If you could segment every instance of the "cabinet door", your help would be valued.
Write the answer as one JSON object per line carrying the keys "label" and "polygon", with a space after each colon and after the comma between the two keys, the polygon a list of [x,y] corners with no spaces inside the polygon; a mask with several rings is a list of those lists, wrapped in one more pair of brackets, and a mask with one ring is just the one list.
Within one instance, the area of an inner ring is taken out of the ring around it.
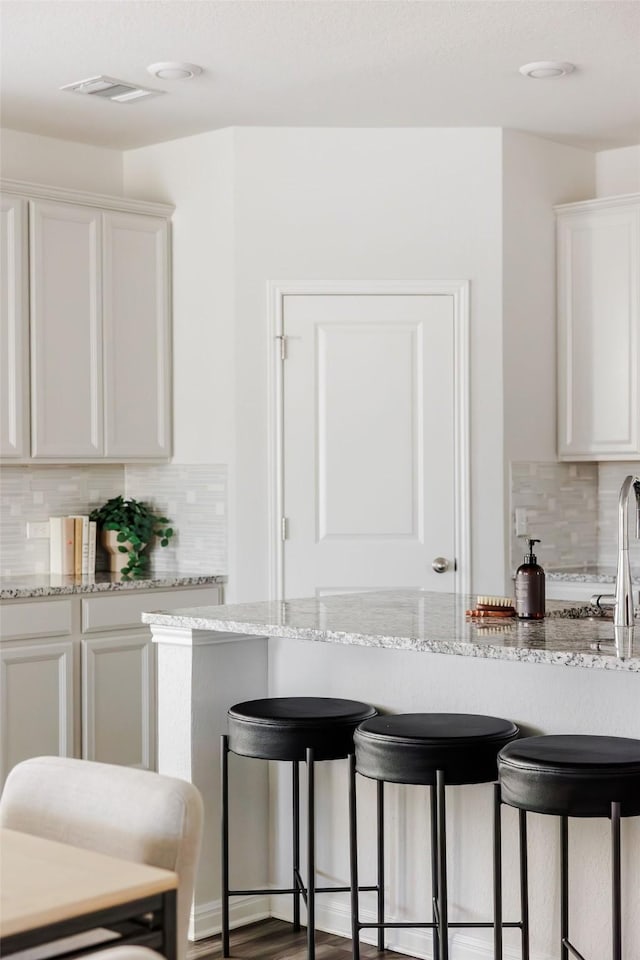
{"label": "cabinet door", "polygon": [[0,456],[4,458],[28,457],[28,308],[27,285],[28,281],[26,241],[26,202],[20,198],[6,195],[0,198]]}
{"label": "cabinet door", "polygon": [[139,630],[134,633],[121,636],[82,638],[82,756],[86,759],[150,769],[155,766],[155,653],[149,632]]}
{"label": "cabinet door", "polygon": [[640,458],[640,201],[588,208],[560,215],[558,222],[558,272],[559,454],[564,459]]}
{"label": "cabinet door", "polygon": [[101,212],[92,208],[53,202],[31,202],[30,246],[31,298],[31,360],[32,456],[38,457],[94,458],[103,454],[102,414],[102,349],[100,272]]}
{"label": "cabinet door", "polygon": [[73,756],[73,696],[72,667],[73,649],[71,641],[47,643],[39,640],[37,643],[25,642],[5,646],[0,651],[0,694],[1,766],[0,775],[3,782],[10,769],[18,762],[33,756],[50,755]]}
{"label": "cabinet door", "polygon": [[105,212],[104,217],[104,276],[105,410],[105,452],[108,457],[167,458],[170,454],[170,408],[168,252],[168,224],[165,220],[147,216]]}

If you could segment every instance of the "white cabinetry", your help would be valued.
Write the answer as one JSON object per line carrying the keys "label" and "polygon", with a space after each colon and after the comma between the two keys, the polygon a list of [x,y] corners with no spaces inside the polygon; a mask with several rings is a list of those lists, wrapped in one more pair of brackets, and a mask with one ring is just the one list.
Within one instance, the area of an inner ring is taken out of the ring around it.
{"label": "white cabinetry", "polygon": [[73,645],[70,640],[49,642],[44,638],[36,642],[28,641],[0,647],[0,725],[2,733],[1,753],[2,761],[2,780],[16,763],[30,756],[45,755],[73,756]]}
{"label": "white cabinetry", "polygon": [[557,206],[558,322],[558,453],[562,460],[640,459],[640,194]]}
{"label": "white cabinetry", "polygon": [[96,458],[104,453],[102,421],[102,320],[100,283],[101,229],[101,213],[97,209],[62,203],[33,202],[30,206],[31,355],[32,455],[37,458],[66,457]]}
{"label": "white cabinetry", "polygon": [[21,458],[27,456],[29,451],[28,430],[28,308],[27,285],[27,234],[26,201],[16,196],[1,196],[0,201],[0,458]]}
{"label": "white cabinetry", "polygon": [[[22,461],[76,462],[162,460],[171,456],[169,221],[172,208],[162,205],[36,188],[3,181],[2,362],[9,374],[3,377],[3,404],[0,456]],[[31,343],[30,382],[30,417],[27,388],[27,339]],[[29,235],[29,259],[23,254],[27,231]],[[27,202],[29,209],[28,232],[25,215]],[[27,311],[27,276],[30,296]],[[31,444],[27,442],[30,421]]]}
{"label": "white cabinetry", "polygon": [[219,604],[220,588],[214,585],[141,591],[137,590],[67,597],[4,601],[0,606],[2,633],[0,640],[0,783],[17,762],[36,755],[62,755],[152,769],[156,763],[156,652],[149,629],[140,623],[142,611]]}

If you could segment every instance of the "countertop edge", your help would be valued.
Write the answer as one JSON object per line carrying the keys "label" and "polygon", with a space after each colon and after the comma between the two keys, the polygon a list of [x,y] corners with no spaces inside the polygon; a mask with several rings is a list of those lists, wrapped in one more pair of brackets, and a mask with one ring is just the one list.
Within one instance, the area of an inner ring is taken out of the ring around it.
{"label": "countertop edge", "polygon": [[561,666],[591,668],[640,673],[640,657],[625,659],[610,655],[580,651],[561,651],[534,649],[527,647],[508,647],[491,644],[478,645],[466,640],[431,640],[405,636],[393,636],[320,630],[316,628],[290,627],[263,622],[216,620],[215,617],[180,616],[179,612],[174,613],[159,611],[141,614],[143,622],[152,625],[226,633],[257,637],[269,637],[405,650],[424,653],[452,655],[517,662],[543,663]]}
{"label": "countertop edge", "polygon": [[[108,580],[82,583],[75,581],[68,583],[29,586],[29,585],[0,587],[0,601],[35,598],[93,594],[97,593],[124,592],[167,588],[223,584],[227,582],[227,576],[223,574],[199,575],[174,575],[168,574],[154,576],[139,580]],[[23,578],[17,577],[15,581],[19,582]]]}

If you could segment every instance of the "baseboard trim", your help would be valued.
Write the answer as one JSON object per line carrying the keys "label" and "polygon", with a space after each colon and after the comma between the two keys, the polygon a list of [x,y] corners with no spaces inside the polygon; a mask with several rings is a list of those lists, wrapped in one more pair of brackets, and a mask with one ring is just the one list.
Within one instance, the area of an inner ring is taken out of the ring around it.
{"label": "baseboard trim", "polygon": [[[387,949],[423,960],[434,960],[432,934],[430,930],[407,929],[403,930],[393,929],[387,931],[385,941]],[[349,906],[341,901],[328,899],[324,896],[316,899],[316,926],[318,930],[347,938],[351,938],[351,920]],[[487,931],[483,939],[479,931],[476,935],[461,931],[457,932],[452,931],[450,939],[450,960],[495,960],[491,932]],[[291,922],[291,899],[283,895],[274,895],[271,899],[271,916]],[[504,960],[521,960],[520,946],[514,947],[505,944],[503,952]],[[364,943],[373,944],[377,942],[376,930],[363,930],[360,938]],[[361,920],[375,922],[376,914],[370,910],[361,910]],[[555,960],[550,955],[532,954],[530,960]],[[388,915],[387,920],[393,922],[398,918]]]}
{"label": "baseboard trim", "polygon": [[[272,916],[270,905],[271,898],[267,896],[234,896],[230,902],[230,925],[232,929],[250,924]],[[219,899],[194,906],[192,910],[190,920],[188,936],[189,940],[196,941],[221,933],[222,919],[221,901]]]}

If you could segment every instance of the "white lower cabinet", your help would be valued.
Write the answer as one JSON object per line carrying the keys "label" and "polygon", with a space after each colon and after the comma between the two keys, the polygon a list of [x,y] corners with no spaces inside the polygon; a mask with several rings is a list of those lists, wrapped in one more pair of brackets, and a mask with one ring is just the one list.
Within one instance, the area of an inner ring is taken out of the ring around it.
{"label": "white lower cabinet", "polygon": [[138,591],[118,591],[80,596],[5,601],[0,606],[0,785],[15,764],[32,756],[49,755],[69,756],[154,770],[156,763],[156,652],[149,629],[140,622],[141,611],[215,605],[221,601],[220,588],[213,584],[204,586]]}
{"label": "white lower cabinet", "polygon": [[101,636],[82,639],[82,756],[86,759],[150,769],[155,767],[155,651],[148,635],[141,635],[140,631],[122,636]]}
{"label": "white lower cabinet", "polygon": [[71,640],[47,642],[44,638],[36,642],[28,641],[8,644],[0,649],[0,719],[1,739],[0,762],[2,783],[11,768],[17,763],[31,756],[44,755],[74,756],[74,709],[73,670],[74,648]]}

